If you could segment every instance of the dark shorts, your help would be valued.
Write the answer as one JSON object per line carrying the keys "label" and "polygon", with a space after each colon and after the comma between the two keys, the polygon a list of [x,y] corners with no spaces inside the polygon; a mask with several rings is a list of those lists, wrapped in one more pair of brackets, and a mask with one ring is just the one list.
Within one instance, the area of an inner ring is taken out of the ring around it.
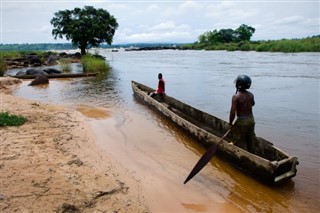
{"label": "dark shorts", "polygon": [[255,134],[254,132],[255,122],[253,117],[249,117],[243,118],[239,117],[241,118],[237,118],[237,120],[234,126],[233,135],[234,144],[239,147],[244,149],[252,153],[254,153],[254,147],[255,149],[254,142]]}

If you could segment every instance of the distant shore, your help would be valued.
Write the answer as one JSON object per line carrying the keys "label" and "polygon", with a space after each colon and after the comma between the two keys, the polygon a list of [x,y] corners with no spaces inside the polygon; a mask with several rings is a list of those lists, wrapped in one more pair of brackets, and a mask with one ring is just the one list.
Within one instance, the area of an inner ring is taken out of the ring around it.
{"label": "distant shore", "polygon": [[[197,41],[189,43],[167,42],[145,43],[112,44],[112,45],[101,44],[99,48],[106,49],[110,49],[110,51],[116,52],[121,49],[129,51],[137,51],[160,50],[166,50],[170,49],[175,50],[209,50],[246,51],[273,52],[320,52],[320,35],[297,39],[264,40],[240,42],[236,43],[212,43],[208,42],[202,43]],[[32,44],[0,44],[0,52],[3,51],[50,51],[55,50],[59,51],[70,50],[78,50],[70,43],[36,43]]]}

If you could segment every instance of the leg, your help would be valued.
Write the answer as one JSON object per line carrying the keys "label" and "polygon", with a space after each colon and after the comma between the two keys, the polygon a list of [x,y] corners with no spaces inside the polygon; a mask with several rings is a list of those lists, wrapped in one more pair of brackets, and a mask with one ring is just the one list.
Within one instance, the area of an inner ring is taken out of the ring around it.
{"label": "leg", "polygon": [[255,152],[254,138],[255,138],[254,128],[254,124],[249,126],[248,125],[247,131],[247,135],[246,139],[247,143],[248,151],[254,154]]}

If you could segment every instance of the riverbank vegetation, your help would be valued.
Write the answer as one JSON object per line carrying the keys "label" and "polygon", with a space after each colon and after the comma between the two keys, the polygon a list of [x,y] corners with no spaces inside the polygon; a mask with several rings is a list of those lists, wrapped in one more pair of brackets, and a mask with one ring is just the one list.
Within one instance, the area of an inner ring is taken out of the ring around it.
{"label": "riverbank vegetation", "polygon": [[214,44],[200,42],[196,42],[192,44],[186,44],[180,47],[185,50],[189,49],[196,50],[216,50],[239,51],[247,51],[270,52],[282,52],[286,53],[295,52],[320,52],[320,35],[301,39],[283,39],[279,40],[261,41],[252,41],[240,42],[218,43],[212,43]]}
{"label": "riverbank vegetation", "polygon": [[87,54],[87,55],[82,56],[81,61],[83,68],[83,70],[85,73],[92,72],[104,73],[108,71],[109,69],[109,64],[107,63],[106,62],[104,58],[100,57],[101,56]]}
{"label": "riverbank vegetation", "polygon": [[0,77],[4,75],[4,73],[7,69],[7,66],[3,58],[1,56],[0,58]]}
{"label": "riverbank vegetation", "polygon": [[23,124],[27,121],[27,119],[21,116],[10,114],[7,112],[1,112],[0,115],[0,127],[7,126],[19,126]]}
{"label": "riverbank vegetation", "polygon": [[106,73],[110,68],[108,63],[105,58],[97,54],[91,54],[81,55],[80,53],[70,54],[66,54],[65,52],[59,53],[55,52],[37,51],[0,51],[0,76],[3,76],[6,70],[11,69],[18,68],[16,67],[12,67],[12,63],[13,65],[17,64],[12,60],[20,61],[24,62],[24,66],[20,68],[27,67],[33,67],[33,64],[30,64],[27,60],[31,58],[32,60],[36,59],[40,62],[35,66],[47,66],[59,64],[62,71],[68,73],[66,72],[71,72],[72,68],[72,63],[81,63],[83,67],[83,72],[93,72]]}
{"label": "riverbank vegetation", "polygon": [[61,71],[62,70],[64,72],[71,72],[72,68],[71,62],[72,63],[71,59],[67,58],[65,59],[60,60]]}
{"label": "riverbank vegetation", "polygon": [[253,27],[243,24],[235,30],[231,29],[224,29],[218,30],[208,31],[198,36],[198,41],[191,44],[185,44],[181,46],[181,49],[186,50],[186,49],[199,50],[216,50],[239,51],[247,51],[270,52],[320,52],[320,35],[299,39],[283,39],[279,40],[257,41],[250,41],[251,38],[255,31]]}

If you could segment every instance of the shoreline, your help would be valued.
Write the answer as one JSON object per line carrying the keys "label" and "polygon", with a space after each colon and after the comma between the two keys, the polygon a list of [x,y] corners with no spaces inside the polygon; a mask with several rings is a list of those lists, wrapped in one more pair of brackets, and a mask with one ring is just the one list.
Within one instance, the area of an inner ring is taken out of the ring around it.
{"label": "shoreline", "polygon": [[139,183],[130,176],[128,171],[99,148],[95,141],[95,136],[85,117],[81,112],[63,107],[24,99],[10,95],[10,88],[0,89],[1,111],[23,116],[28,119],[24,125],[17,127],[0,127],[1,138],[0,157],[0,212],[30,212],[34,211],[41,212],[58,212],[73,211],[90,212],[94,211],[109,212],[149,212],[140,189]]}

